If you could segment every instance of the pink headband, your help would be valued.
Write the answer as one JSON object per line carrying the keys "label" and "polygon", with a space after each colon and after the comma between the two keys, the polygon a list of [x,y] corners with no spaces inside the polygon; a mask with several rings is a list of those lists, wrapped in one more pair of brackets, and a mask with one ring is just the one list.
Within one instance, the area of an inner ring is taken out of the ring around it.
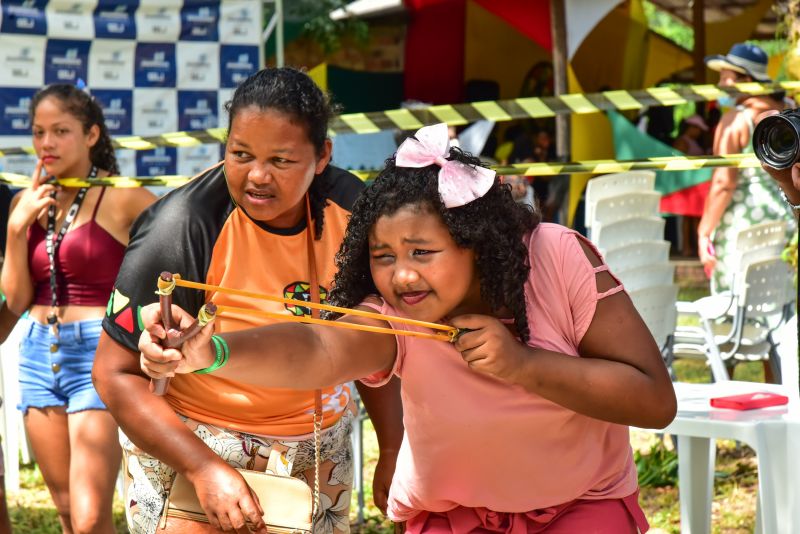
{"label": "pink headband", "polygon": [[420,168],[435,164],[441,167],[438,176],[438,190],[444,205],[448,208],[463,206],[484,195],[493,185],[496,173],[492,170],[446,159],[449,152],[448,124],[440,123],[435,125],[423,127],[416,132],[415,137],[406,139],[398,149],[396,156],[396,166],[402,167]]}

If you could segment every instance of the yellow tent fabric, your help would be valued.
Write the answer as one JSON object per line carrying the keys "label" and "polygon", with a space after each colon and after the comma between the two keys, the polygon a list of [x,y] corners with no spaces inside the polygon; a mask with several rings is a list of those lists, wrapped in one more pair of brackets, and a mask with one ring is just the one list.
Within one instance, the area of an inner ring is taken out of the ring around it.
{"label": "yellow tent fabric", "polygon": [[693,63],[693,58],[690,52],[682,48],[671,41],[651,31],[647,39],[647,56],[644,66],[644,73],[642,87],[653,87],[674,73],[691,67]]}
{"label": "yellow tent fabric", "polygon": [[[622,61],[617,60],[615,66],[616,82],[609,83],[610,79],[603,77],[610,87],[635,88],[641,87],[644,71],[642,67],[647,58],[647,48],[641,44],[647,42],[648,28],[641,0],[631,0],[627,5],[614,10],[603,20],[586,40],[576,56],[581,55],[585,58],[598,55],[615,48],[607,41],[601,46],[595,39],[615,41],[620,48],[616,49],[626,51]],[[614,157],[613,135],[607,117],[599,112],[592,114],[576,114],[571,116],[571,155],[573,160],[601,159]],[[577,207],[582,193],[591,174],[577,174],[571,176],[570,182],[568,208],[568,225],[572,226]],[[573,69],[574,61],[568,68],[568,92],[573,93],[581,93],[585,90]],[[595,42],[598,48],[586,48],[587,43]],[[592,74],[599,74],[597,67],[591,68]],[[588,68],[591,62],[584,60],[583,66]],[[598,84],[598,79],[593,77],[594,84]],[[599,65],[601,70],[608,65]]]}
{"label": "yellow tent fabric", "polygon": [[533,66],[542,61],[551,61],[550,53],[504,21],[475,2],[468,1],[465,33],[464,80],[495,80],[499,85],[501,99],[518,98],[526,75]]}
{"label": "yellow tent fabric", "polygon": [[307,72],[310,78],[324,91],[328,91],[327,70],[327,63],[321,63]]}
{"label": "yellow tent fabric", "polygon": [[750,38],[756,25],[761,21],[765,13],[776,3],[772,0],[760,0],[735,16],[718,21],[706,23],[706,54],[726,54],[734,43],[745,41]]}
{"label": "yellow tent fabric", "polygon": [[[601,159],[608,158],[613,159],[614,155],[613,135],[606,115],[601,113],[571,115],[571,151],[573,160]],[[570,180],[567,226],[571,226],[582,193],[591,175],[587,174],[572,174]],[[568,89],[570,93],[578,93],[583,92],[571,66],[568,66]]]}

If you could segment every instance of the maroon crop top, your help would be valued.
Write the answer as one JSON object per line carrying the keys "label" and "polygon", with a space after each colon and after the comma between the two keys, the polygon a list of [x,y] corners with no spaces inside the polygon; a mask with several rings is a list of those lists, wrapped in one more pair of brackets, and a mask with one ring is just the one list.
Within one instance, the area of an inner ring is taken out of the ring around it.
{"label": "maroon crop top", "polygon": [[[90,221],[66,232],[58,249],[55,260],[57,268],[58,305],[99,306],[106,306],[125,252],[125,246],[117,240],[94,220],[105,190],[103,187]],[[29,265],[34,286],[34,304],[51,305],[50,266],[45,243],[46,231],[37,221],[28,230]]]}

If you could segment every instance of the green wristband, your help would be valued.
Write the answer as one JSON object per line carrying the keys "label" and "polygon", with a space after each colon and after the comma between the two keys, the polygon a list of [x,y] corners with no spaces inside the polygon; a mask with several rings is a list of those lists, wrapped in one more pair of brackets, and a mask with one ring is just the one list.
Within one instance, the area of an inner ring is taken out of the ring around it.
{"label": "green wristband", "polygon": [[227,342],[220,336],[216,335],[212,335],[211,339],[215,349],[215,360],[212,365],[206,368],[200,369],[194,371],[195,374],[207,374],[215,371],[224,366],[228,362],[230,351]]}

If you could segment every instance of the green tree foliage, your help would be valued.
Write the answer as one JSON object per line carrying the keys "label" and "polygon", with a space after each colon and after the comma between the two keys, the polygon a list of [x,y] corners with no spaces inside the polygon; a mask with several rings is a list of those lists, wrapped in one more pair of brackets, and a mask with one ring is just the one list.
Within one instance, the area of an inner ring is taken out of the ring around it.
{"label": "green tree foliage", "polygon": [[[287,23],[298,23],[302,25],[301,35],[309,38],[318,43],[325,53],[332,53],[340,49],[345,38],[352,38],[356,44],[365,44],[368,36],[368,24],[355,16],[335,21],[330,18],[330,13],[349,4],[350,0],[284,0],[284,18]],[[273,14],[275,9],[268,4],[265,13],[267,21]]]}
{"label": "green tree foliage", "polygon": [[694,35],[693,30],[689,25],[667,12],[660,9],[651,2],[644,0],[643,5],[644,11],[648,21],[648,25],[650,29],[668,39],[687,50],[692,50],[694,46]]}

